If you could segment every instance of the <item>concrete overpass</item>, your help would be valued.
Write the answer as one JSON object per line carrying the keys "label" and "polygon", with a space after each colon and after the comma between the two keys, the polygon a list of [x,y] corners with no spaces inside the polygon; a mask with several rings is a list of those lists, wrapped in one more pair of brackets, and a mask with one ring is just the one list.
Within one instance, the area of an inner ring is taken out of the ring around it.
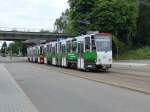
{"label": "concrete overpass", "polygon": [[9,41],[20,40],[24,41],[29,40],[49,40],[53,41],[59,39],[57,38],[62,38],[73,37],[73,35],[63,34],[58,33],[44,32],[31,32],[17,31],[0,31],[0,40],[5,40]]}

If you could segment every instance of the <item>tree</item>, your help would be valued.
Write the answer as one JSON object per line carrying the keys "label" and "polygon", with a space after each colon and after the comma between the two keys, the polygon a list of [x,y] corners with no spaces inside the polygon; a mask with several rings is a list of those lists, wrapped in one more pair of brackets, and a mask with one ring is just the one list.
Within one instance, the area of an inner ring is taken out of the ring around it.
{"label": "tree", "polygon": [[4,42],[3,41],[2,48],[7,48],[7,44],[8,43]]}
{"label": "tree", "polygon": [[131,42],[130,39],[132,37],[136,34],[136,26],[138,15],[138,4],[137,0],[98,0],[96,8],[94,9],[92,22],[92,26],[95,30],[99,30],[101,32],[110,32],[120,40],[126,43],[130,43]]}
{"label": "tree", "polygon": [[[66,24],[65,23],[62,18],[63,18],[63,13],[61,17],[56,20],[55,25],[58,32],[64,32],[69,31],[73,34],[80,35],[86,32],[87,31],[91,31],[108,32],[112,33],[114,37],[113,39],[115,44],[123,49],[130,47],[131,44],[132,46],[133,37],[135,37],[137,29],[137,22],[139,15],[139,0],[70,0],[68,1],[70,6],[69,12],[67,15],[68,18]],[[69,29],[65,30],[70,26]]]}
{"label": "tree", "polygon": [[9,51],[13,53],[11,54],[15,54],[19,55],[19,51],[24,55],[26,55],[26,46],[20,41],[15,41],[14,43],[10,43],[9,47],[8,48]]}
{"label": "tree", "polygon": [[135,45],[137,45],[137,44],[141,46],[146,45],[150,45],[150,0],[140,0],[140,7],[139,5],[140,12],[137,24],[137,35],[135,39],[134,40]]}
{"label": "tree", "polygon": [[69,22],[70,19],[69,18],[70,15],[68,14],[70,13],[69,9],[66,9],[65,12],[63,12],[61,16],[58,18],[56,20],[54,24],[54,32],[61,33],[69,33],[70,31],[70,26],[71,26]]}
{"label": "tree", "polygon": [[91,30],[90,24],[91,24],[92,17],[91,13],[92,13],[94,8],[96,4],[95,4],[97,0],[69,0],[70,10],[70,16],[71,20],[70,22],[72,26],[72,31],[76,33],[77,34],[78,34]]}
{"label": "tree", "polygon": [[1,53],[4,54],[8,53],[7,52],[7,43],[5,42],[3,42],[1,49]]}

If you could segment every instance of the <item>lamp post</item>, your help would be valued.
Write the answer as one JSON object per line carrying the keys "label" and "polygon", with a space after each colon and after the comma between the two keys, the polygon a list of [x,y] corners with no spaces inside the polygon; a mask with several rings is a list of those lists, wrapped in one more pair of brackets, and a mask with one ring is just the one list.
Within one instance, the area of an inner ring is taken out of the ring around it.
{"label": "lamp post", "polygon": [[119,47],[117,45],[117,60],[119,60]]}

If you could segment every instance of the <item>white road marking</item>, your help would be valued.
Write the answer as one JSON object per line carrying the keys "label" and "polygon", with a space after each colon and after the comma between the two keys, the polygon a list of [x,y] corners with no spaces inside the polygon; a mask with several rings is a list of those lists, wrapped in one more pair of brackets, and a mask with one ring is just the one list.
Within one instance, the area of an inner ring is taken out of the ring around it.
{"label": "white road marking", "polygon": [[34,106],[30,100],[25,94],[23,91],[16,82],[8,71],[4,66],[3,64],[0,64],[0,112],[38,112],[38,111],[35,106]]}
{"label": "white road marking", "polygon": [[116,65],[121,65],[134,66],[147,66],[149,64],[141,63],[129,63],[123,62],[120,62],[116,63],[112,63]]}

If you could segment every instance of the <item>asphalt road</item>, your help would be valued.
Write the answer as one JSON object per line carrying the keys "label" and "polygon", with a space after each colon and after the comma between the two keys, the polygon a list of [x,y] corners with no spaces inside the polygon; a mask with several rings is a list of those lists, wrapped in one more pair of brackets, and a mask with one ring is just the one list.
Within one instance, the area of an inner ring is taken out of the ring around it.
{"label": "asphalt road", "polygon": [[[12,75],[30,99],[40,112],[149,112],[150,110],[150,95],[145,94],[116,87],[107,85],[100,83],[68,75],[62,72],[59,72],[64,69],[58,69],[54,67],[42,67],[43,65],[34,64],[22,62],[17,62],[15,63],[5,63],[5,66],[7,69]],[[78,73],[82,74],[83,72],[78,71],[77,74]],[[70,70],[68,70],[68,72],[73,72]],[[99,74],[103,74],[105,73],[101,73]]]}

